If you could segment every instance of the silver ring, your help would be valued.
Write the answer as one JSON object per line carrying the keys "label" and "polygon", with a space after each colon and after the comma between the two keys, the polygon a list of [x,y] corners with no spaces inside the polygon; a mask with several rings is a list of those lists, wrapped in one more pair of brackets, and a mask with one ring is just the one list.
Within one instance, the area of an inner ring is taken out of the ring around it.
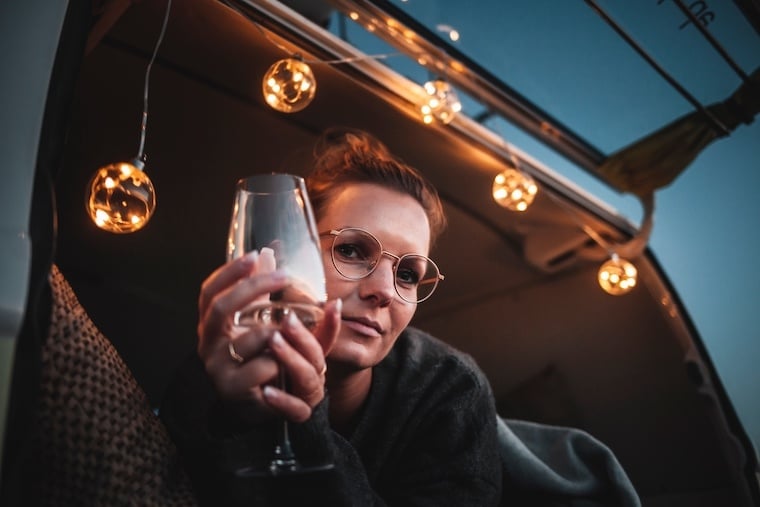
{"label": "silver ring", "polygon": [[244,358],[235,351],[232,340],[228,340],[228,348],[229,354],[232,359],[233,360],[238,363],[242,363],[244,362]]}

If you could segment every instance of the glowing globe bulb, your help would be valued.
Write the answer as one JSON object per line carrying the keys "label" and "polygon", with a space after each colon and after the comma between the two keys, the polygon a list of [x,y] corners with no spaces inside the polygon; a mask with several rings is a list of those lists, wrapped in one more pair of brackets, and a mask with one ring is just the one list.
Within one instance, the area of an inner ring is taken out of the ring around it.
{"label": "glowing globe bulb", "polygon": [[86,204],[89,215],[95,224],[102,229],[110,232],[122,234],[134,232],[144,227],[153,214],[156,204],[155,190],[151,181],[142,168],[142,163],[137,160],[132,163],[123,162],[108,165],[100,168],[91,179],[87,189]]}
{"label": "glowing globe bulb", "polygon": [[532,177],[514,168],[508,168],[495,177],[492,189],[492,194],[495,201],[500,205],[511,210],[521,212],[526,210],[532,203],[538,191],[538,187]]}
{"label": "glowing globe bulb", "polygon": [[598,284],[608,293],[614,295],[622,295],[628,293],[636,286],[637,280],[637,270],[634,265],[624,259],[619,258],[617,255],[613,255],[611,259],[604,263],[600,268],[598,272]]}
{"label": "glowing globe bulb", "polygon": [[445,81],[441,79],[437,79],[424,84],[424,88],[428,96],[427,102],[421,108],[424,123],[431,124],[434,118],[445,124],[450,123],[462,107],[454,89]]}
{"label": "glowing globe bulb", "polygon": [[316,91],[316,81],[311,69],[305,62],[295,58],[290,58],[276,61],[268,70],[264,76],[262,83],[263,95],[268,105],[278,111],[288,113],[297,112],[307,107],[314,98]]}

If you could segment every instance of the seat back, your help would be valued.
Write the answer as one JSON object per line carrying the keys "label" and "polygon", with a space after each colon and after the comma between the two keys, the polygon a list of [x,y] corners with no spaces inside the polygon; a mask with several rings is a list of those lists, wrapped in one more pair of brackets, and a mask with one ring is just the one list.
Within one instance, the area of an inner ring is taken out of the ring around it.
{"label": "seat back", "polygon": [[52,301],[49,331],[41,350],[41,369],[38,401],[33,423],[32,455],[25,460],[27,495],[23,504],[72,505],[84,503],[102,505],[195,505],[195,499],[188,480],[180,464],[177,451],[161,422],[151,409],[145,394],[112,344],[97,328],[87,314],[57,266],[52,265],[49,278]]}

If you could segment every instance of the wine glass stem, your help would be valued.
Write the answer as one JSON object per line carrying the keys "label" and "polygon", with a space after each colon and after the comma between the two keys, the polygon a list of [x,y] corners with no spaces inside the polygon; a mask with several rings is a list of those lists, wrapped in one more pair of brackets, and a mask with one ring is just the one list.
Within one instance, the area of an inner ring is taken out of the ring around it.
{"label": "wine glass stem", "polygon": [[[287,419],[282,418],[281,433],[279,442],[275,449],[275,455],[276,459],[284,463],[295,462],[295,455],[292,448],[289,433],[289,425]],[[286,381],[284,369],[281,368],[279,374],[279,383],[282,390],[286,390]]]}

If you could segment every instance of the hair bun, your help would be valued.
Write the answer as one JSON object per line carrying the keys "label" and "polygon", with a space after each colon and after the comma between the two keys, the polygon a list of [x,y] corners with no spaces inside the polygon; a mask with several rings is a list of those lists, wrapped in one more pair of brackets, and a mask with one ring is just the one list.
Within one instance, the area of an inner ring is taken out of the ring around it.
{"label": "hair bun", "polygon": [[314,154],[316,158],[321,158],[326,152],[331,151],[337,146],[341,146],[344,151],[343,157],[346,162],[351,161],[360,161],[369,159],[390,161],[396,159],[382,142],[367,132],[358,129],[347,127],[333,127],[326,130],[324,134],[315,147]]}

